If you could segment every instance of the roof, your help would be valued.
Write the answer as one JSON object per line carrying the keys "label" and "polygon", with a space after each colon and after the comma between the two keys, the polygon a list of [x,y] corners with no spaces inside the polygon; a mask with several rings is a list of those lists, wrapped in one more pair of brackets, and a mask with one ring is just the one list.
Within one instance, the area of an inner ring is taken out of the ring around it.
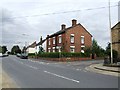
{"label": "roof", "polygon": [[92,38],[92,35],[79,23],[80,24],[78,24],[74,26],[69,27],[63,30],[59,30],[59,31],[47,37],[45,37],[47,38],[43,40],[36,44],[36,46],[41,45],[43,44],[41,43],[43,43],[49,38],[59,35],[64,33],[68,30],[79,25],[83,27],[81,28],[84,28],[84,29],[87,33],[91,35]]}
{"label": "roof", "polygon": [[116,29],[120,29],[120,21],[110,29],[112,29],[112,30]]}
{"label": "roof", "polygon": [[91,35],[92,38],[92,36],[80,23],[74,26],[69,27],[63,30],[61,30],[47,37],[46,39],[59,35],[65,33],[66,31],[79,25],[83,27],[82,28],[84,28],[85,31]]}

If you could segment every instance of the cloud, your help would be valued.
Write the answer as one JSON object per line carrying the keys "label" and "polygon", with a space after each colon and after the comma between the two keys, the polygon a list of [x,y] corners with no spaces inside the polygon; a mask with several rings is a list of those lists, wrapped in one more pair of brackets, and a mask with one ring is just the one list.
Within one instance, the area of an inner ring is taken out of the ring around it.
{"label": "cloud", "polygon": [[2,35],[1,39],[2,37],[2,44],[5,45],[7,45],[10,49],[14,43],[15,44],[19,42],[21,42],[21,46],[22,44],[23,46],[26,41],[29,42],[36,40],[36,36],[32,35],[35,29],[32,29],[32,28],[24,18],[19,20],[20,19],[14,19],[12,15],[9,10],[3,9],[2,12],[3,12],[2,16],[2,20],[1,22],[2,24],[0,26],[2,34],[1,37]]}
{"label": "cloud", "polygon": [[[16,43],[21,42],[21,44],[19,45],[23,46],[24,45],[26,41],[30,43],[31,43],[36,40],[37,41],[39,41],[40,36],[46,37],[46,35],[51,34],[60,30],[61,26],[63,23],[67,25],[67,27],[71,26],[71,20],[73,19],[77,19],[79,24],[80,22],[94,37],[102,47],[105,47],[107,42],[109,41],[109,32],[108,13],[108,8],[97,10],[86,10],[84,9],[91,8],[95,8],[99,6],[100,7],[104,6],[108,6],[108,0],[105,1],[101,0],[103,1],[90,0],[88,3],[88,0],[80,1],[82,0],[75,0],[77,1],[71,0],[53,0],[55,1],[47,0],[12,0],[8,1],[4,0],[3,2],[2,0],[2,7],[4,7],[5,8],[1,10],[0,18],[1,16],[0,30],[2,30],[2,36],[3,44],[9,45],[9,49],[12,45]],[[115,8],[111,8],[111,12],[112,26],[116,24],[114,23],[117,23],[117,10],[116,6]],[[79,12],[75,12],[67,13],[55,14],[43,15],[41,14],[52,13],[56,13],[68,11],[72,11],[74,10],[82,10]],[[111,3],[112,1],[111,5],[116,5],[118,0],[112,0]],[[35,15],[40,15],[38,16],[33,16]],[[28,16],[29,17],[24,17],[24,16]],[[27,35],[22,35],[25,34]]]}

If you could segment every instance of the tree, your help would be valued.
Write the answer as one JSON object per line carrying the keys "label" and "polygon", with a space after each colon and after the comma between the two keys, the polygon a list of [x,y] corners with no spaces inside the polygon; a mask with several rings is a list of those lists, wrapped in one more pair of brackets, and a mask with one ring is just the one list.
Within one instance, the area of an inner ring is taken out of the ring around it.
{"label": "tree", "polygon": [[14,54],[21,53],[21,50],[18,45],[14,46],[13,46],[11,50],[11,54]]}
{"label": "tree", "polygon": [[39,54],[45,51],[43,47],[41,46],[39,46],[39,53],[38,51]]}
{"label": "tree", "polygon": [[2,54],[3,54],[7,53],[5,52],[8,51],[6,46],[2,46]]}
{"label": "tree", "polygon": [[[111,43],[108,43],[108,44],[106,48],[106,56],[107,54],[110,58],[111,56]],[[117,58],[118,54],[119,53],[115,50],[112,50],[113,54],[113,58]]]}
{"label": "tree", "polygon": [[26,49],[28,49],[24,46],[22,50],[22,53],[26,53]]}
{"label": "tree", "polygon": [[105,54],[105,50],[99,46],[96,40],[94,39],[93,38],[92,45],[91,47],[86,47],[85,50],[86,54],[96,54],[97,57],[103,57]]}

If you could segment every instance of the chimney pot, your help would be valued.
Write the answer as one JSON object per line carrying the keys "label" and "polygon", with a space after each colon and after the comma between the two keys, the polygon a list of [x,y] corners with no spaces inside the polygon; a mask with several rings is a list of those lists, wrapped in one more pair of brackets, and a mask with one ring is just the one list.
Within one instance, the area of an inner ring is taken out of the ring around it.
{"label": "chimney pot", "polygon": [[77,20],[75,19],[73,19],[72,22],[72,26],[75,26],[77,24]]}
{"label": "chimney pot", "polygon": [[61,30],[64,30],[66,27],[66,25],[64,24],[61,25]]}

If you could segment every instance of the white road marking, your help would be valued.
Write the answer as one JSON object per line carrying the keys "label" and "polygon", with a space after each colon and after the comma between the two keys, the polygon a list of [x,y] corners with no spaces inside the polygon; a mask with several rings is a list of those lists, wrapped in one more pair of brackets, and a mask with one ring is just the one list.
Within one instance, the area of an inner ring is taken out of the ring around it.
{"label": "white road marking", "polygon": [[24,65],[33,69],[37,69],[35,70],[39,69],[39,68],[31,66],[22,62],[18,60],[14,60],[13,58],[13,60],[18,62]]}
{"label": "white road marking", "polygon": [[25,64],[27,66],[33,69],[37,69],[39,68],[35,67]]}
{"label": "white road marking", "polygon": [[88,71],[84,70],[82,71],[86,72]]}
{"label": "white road marking", "polygon": [[77,71],[81,71],[83,69],[76,69]]}
{"label": "white road marking", "polygon": [[57,74],[46,71],[44,71],[44,72],[58,77],[68,80],[78,83],[80,82],[80,81],[68,78]]}
{"label": "white road marking", "polygon": [[76,69],[78,71],[81,69]]}
{"label": "white road marking", "polygon": [[29,66],[30,67],[34,69],[39,69],[37,67]]}

